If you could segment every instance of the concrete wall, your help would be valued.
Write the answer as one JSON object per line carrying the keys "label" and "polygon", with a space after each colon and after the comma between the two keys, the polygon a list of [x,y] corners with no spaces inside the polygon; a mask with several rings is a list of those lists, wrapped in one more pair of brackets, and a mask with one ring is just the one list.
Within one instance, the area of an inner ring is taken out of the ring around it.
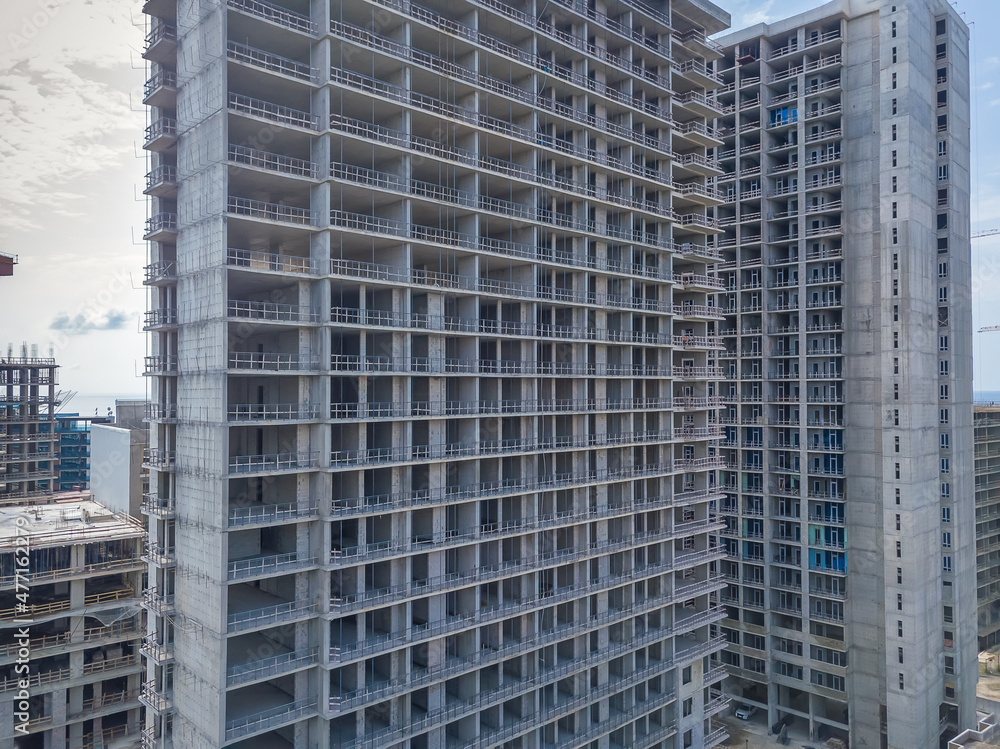
{"label": "concrete wall", "polygon": [[134,517],[139,517],[142,498],[141,485],[141,447],[142,433],[114,426],[94,424],[91,433],[91,490],[95,499],[116,512],[128,513]]}

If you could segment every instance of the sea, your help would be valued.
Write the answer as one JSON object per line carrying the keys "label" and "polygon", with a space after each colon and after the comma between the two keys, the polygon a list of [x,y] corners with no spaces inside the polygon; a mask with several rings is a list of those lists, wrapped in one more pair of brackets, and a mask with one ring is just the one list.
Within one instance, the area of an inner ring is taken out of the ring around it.
{"label": "sea", "polygon": [[109,409],[114,414],[116,400],[146,400],[146,393],[116,393],[88,394],[79,393],[67,402],[65,402],[59,406],[58,413],[76,413],[82,416],[107,416]]}

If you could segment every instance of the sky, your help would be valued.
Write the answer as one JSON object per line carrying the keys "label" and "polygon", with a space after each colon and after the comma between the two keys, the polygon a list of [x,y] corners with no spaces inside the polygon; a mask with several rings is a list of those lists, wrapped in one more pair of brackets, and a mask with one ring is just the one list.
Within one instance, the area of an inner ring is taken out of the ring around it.
{"label": "sky", "polygon": [[[145,29],[139,0],[0,0],[0,252],[20,256],[13,278],[0,279],[0,354],[6,354],[7,345],[37,344],[43,356],[51,350],[61,365],[60,388],[86,394],[136,395],[146,391],[141,372],[146,339],[140,333],[146,298],[141,282],[146,250],[141,238],[146,209],[141,191],[146,164],[140,141],[145,119],[141,90],[146,75],[141,53]],[[1000,227],[1000,142],[993,126],[1000,114],[1000,51],[988,40],[1000,37],[1000,4],[994,0],[960,0],[954,4],[972,28],[973,167],[972,230]],[[1000,325],[1000,235],[973,242],[974,326]],[[779,19],[822,4],[814,0],[719,0],[718,4],[731,13],[733,29]],[[1000,390],[1000,332],[976,334],[976,390]]]}

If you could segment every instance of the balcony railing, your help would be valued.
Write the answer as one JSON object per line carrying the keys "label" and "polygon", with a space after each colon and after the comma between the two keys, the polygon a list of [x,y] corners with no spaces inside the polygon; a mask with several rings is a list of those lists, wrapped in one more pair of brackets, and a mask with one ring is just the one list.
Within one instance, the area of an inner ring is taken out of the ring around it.
{"label": "balcony railing", "polygon": [[234,666],[227,667],[227,686],[233,686],[264,678],[273,677],[310,665],[318,664],[318,647],[313,647],[294,651]]}
{"label": "balcony railing", "polygon": [[148,144],[161,137],[176,138],[177,134],[176,125],[176,120],[165,117],[161,117],[146,128],[145,133],[145,143]]}
{"label": "balcony railing", "polygon": [[270,152],[235,144],[230,144],[228,153],[230,161],[235,163],[294,176],[315,179],[318,175],[316,166],[312,161],[290,157],[282,154]]}
{"label": "balcony railing", "polygon": [[315,561],[306,556],[302,557],[296,552],[264,556],[228,562],[228,580],[236,580],[265,575],[277,574],[288,571],[313,566]]}
{"label": "balcony railing", "polygon": [[244,319],[275,322],[315,323],[320,321],[319,313],[303,305],[247,300],[229,299],[227,308],[229,317]]}
{"label": "balcony railing", "polygon": [[229,196],[227,206],[228,212],[235,215],[272,221],[301,226],[314,226],[316,222],[314,212],[309,209],[234,196]]}
{"label": "balcony railing", "polygon": [[318,361],[293,353],[242,352],[230,351],[228,359],[228,368],[239,370],[282,371],[306,371],[316,369],[318,365]]}
{"label": "balcony railing", "polygon": [[165,690],[160,688],[155,680],[145,681],[139,696],[140,701],[145,704],[153,710],[160,713],[169,712],[173,707],[173,689]]}
{"label": "balcony railing", "polygon": [[227,263],[232,266],[257,270],[291,273],[312,274],[315,269],[311,258],[274,253],[228,248],[227,253]]}
{"label": "balcony railing", "polygon": [[229,421],[269,421],[278,420],[285,421],[314,420],[319,419],[319,407],[314,405],[295,403],[277,403],[275,404],[229,404],[227,411],[227,417]]}
{"label": "balcony railing", "polygon": [[160,165],[146,174],[146,190],[151,190],[160,185],[177,183],[177,172],[176,167],[169,165]]}
{"label": "balcony railing", "polygon": [[[400,57],[440,75],[459,79],[488,91],[495,96],[511,99],[619,137],[662,150],[662,140],[639,133],[612,120],[599,117],[585,110],[578,109],[556,98],[541,95],[514,85],[503,79],[484,74],[416,48],[347,23],[331,20],[331,32],[354,43]],[[562,78],[616,102],[654,115],[663,126],[672,120],[668,111],[619,91],[550,61],[540,60],[537,66],[553,78]],[[335,67],[330,75],[345,76],[357,84],[362,77],[376,84],[378,94],[384,96],[397,96],[406,90],[381,80],[358,75]],[[435,101],[441,106],[458,110],[462,108],[413,92],[408,92],[407,103],[418,105]],[[668,80],[651,71],[645,71],[643,79],[669,92],[670,85]],[[517,49],[496,39],[496,44],[506,50]],[[479,34],[479,42],[488,44],[491,37]]]}
{"label": "balcony railing", "polygon": [[261,118],[275,123],[317,131],[319,127],[318,117],[308,112],[277,104],[234,92],[229,93],[229,109],[238,113]]}
{"label": "balcony railing", "polygon": [[228,7],[250,14],[292,30],[299,31],[309,34],[315,34],[316,26],[307,15],[294,12],[263,0],[227,0]]}
{"label": "balcony railing", "polygon": [[[523,439],[489,440],[432,445],[418,445],[333,451],[331,455],[331,467],[374,465],[397,462],[437,461],[480,456],[613,446],[635,445],[667,442],[671,437],[669,430],[660,431],[653,430],[646,432],[622,433],[541,439]],[[678,458],[674,464],[680,469],[682,461]]]}
{"label": "balcony railing", "polygon": [[[373,77],[334,67],[331,71],[331,82],[363,93],[377,95],[435,115],[449,117],[539,146],[562,150],[560,140],[526,127],[455,105]],[[573,108],[556,100],[514,88],[502,81],[496,81],[488,88],[501,95],[506,95],[530,106],[553,112],[569,120],[666,154],[672,152],[666,142],[654,136],[640,134],[627,127]],[[478,82],[488,84],[495,79],[490,79]],[[586,158],[587,148],[580,154]]]}
{"label": "balcony railing", "polygon": [[228,524],[230,528],[263,523],[275,524],[285,520],[295,520],[316,514],[316,507],[311,504],[300,504],[295,502],[278,503],[229,508]]}
{"label": "balcony railing", "polygon": [[229,457],[229,474],[237,474],[291,470],[306,470],[318,467],[318,452],[287,452],[286,453],[247,455],[234,455]]}
{"label": "balcony railing", "polygon": [[178,230],[178,217],[176,213],[166,212],[162,212],[147,219],[145,226],[144,236],[148,238],[163,233],[176,233]]}
{"label": "balcony railing", "polygon": [[229,613],[227,620],[227,632],[233,633],[255,628],[271,626],[302,617],[312,615],[316,609],[316,604],[312,601],[292,601],[289,602],[246,611]]}
{"label": "balcony railing", "polygon": [[258,712],[239,718],[226,721],[226,732],[225,736],[227,741],[274,727],[289,722],[300,719],[316,710],[316,699],[307,699],[290,703]]}
{"label": "balcony railing", "polygon": [[307,64],[237,42],[230,40],[227,43],[227,57],[232,60],[308,82],[315,82],[317,72]]}
{"label": "balcony railing", "polygon": [[157,44],[163,41],[176,41],[177,37],[177,31],[176,26],[161,21],[157,21],[145,38],[145,50],[147,51]]}
{"label": "balcony railing", "polygon": [[[437,227],[403,222],[364,214],[334,210],[329,214],[332,227],[356,231],[382,234],[394,237],[403,237],[418,242],[471,249],[485,252],[544,261],[550,263],[592,268],[611,273],[622,273],[653,278],[668,278],[667,272],[656,267],[637,264],[615,263],[609,260],[602,261],[576,255],[548,253],[536,246],[454,231]],[[696,245],[677,245],[655,234],[628,230],[616,225],[609,224],[604,227],[604,236],[635,244],[643,244],[670,250]],[[340,267],[382,268],[394,273],[402,273],[406,270],[384,265],[351,261],[336,261]],[[585,295],[594,302],[602,295]],[[530,288],[523,284],[507,285],[512,288],[519,287]],[[588,222],[587,232],[592,228]],[[417,278],[419,274],[407,277]],[[435,277],[442,274],[431,274]]]}
{"label": "balcony railing", "polygon": [[177,88],[177,77],[175,72],[168,70],[159,70],[148,79],[144,85],[144,97],[148,99],[157,89],[164,88]]}

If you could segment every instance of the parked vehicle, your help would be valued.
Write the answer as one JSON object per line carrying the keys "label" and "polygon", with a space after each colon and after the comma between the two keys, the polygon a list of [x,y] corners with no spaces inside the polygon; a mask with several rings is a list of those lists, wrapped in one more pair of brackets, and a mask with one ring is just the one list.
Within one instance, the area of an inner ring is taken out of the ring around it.
{"label": "parked vehicle", "polygon": [[742,720],[749,720],[757,711],[757,707],[745,704],[737,708],[735,713],[736,717]]}

